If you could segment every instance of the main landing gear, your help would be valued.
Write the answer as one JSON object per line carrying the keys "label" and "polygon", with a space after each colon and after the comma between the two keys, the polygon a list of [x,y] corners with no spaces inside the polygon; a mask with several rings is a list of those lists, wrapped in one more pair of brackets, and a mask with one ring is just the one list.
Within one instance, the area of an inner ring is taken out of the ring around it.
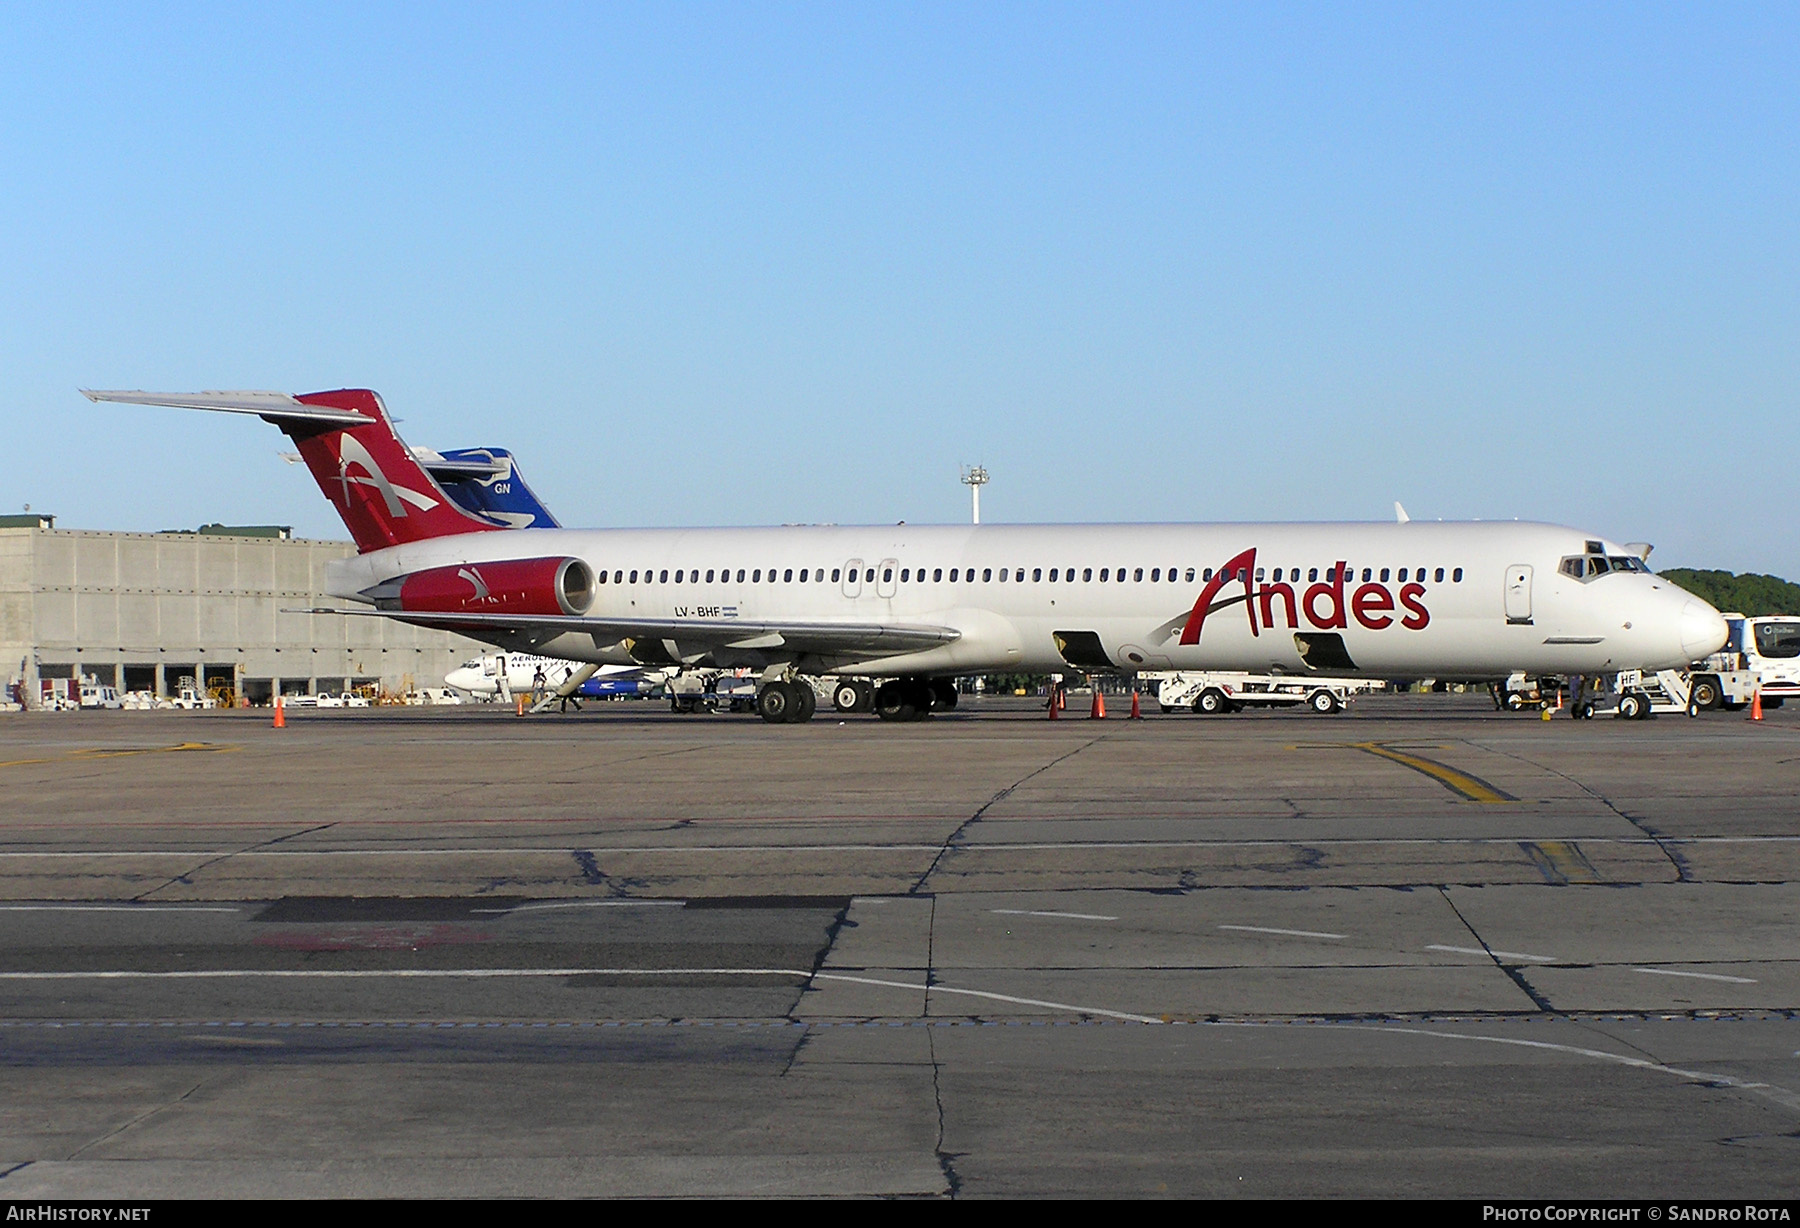
{"label": "main landing gear", "polygon": [[906,721],[923,719],[935,711],[947,711],[956,707],[959,696],[953,683],[947,679],[901,678],[884,683],[875,691],[874,710],[883,720]]}
{"label": "main landing gear", "polygon": [[[831,691],[831,706],[839,713],[873,712],[883,720],[906,721],[922,719],[934,712],[955,709],[960,698],[953,682],[948,679],[900,678],[876,685],[865,679],[841,679]],[[758,711],[767,723],[794,723],[808,721],[814,716],[817,698],[812,686],[803,679],[769,681],[761,688],[756,702]]]}
{"label": "main landing gear", "polygon": [[860,713],[874,710],[874,686],[866,680],[854,679],[839,681],[833,689],[833,707],[840,713]]}
{"label": "main landing gear", "polygon": [[766,723],[799,723],[811,720],[816,708],[817,698],[811,686],[803,680],[773,682],[764,686],[758,696],[758,711]]}

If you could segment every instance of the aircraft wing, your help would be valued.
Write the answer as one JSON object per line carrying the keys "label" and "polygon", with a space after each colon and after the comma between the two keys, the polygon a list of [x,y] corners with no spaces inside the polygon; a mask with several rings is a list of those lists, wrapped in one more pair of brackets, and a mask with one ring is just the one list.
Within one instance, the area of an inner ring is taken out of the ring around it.
{"label": "aircraft wing", "polygon": [[933,648],[961,638],[957,629],[938,625],[849,622],[769,622],[741,619],[632,619],[577,616],[386,611],[337,607],[316,607],[283,612],[383,617],[444,630],[465,632],[498,631],[592,634],[600,644],[622,640],[671,640],[685,646],[804,652],[873,652],[897,654]]}

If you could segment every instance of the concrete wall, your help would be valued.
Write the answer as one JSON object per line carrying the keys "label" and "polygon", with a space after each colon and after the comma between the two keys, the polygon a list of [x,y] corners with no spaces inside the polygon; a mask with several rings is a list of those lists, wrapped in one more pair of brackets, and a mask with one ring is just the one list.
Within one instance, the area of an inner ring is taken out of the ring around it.
{"label": "concrete wall", "polygon": [[283,613],[284,608],[345,603],[323,596],[325,563],[354,553],[350,543],[309,540],[0,528],[0,678],[35,685],[37,676],[66,676],[77,670],[123,687],[130,669],[134,685],[151,676],[164,694],[195,669],[259,699],[276,685],[291,693],[375,680],[392,691],[405,684],[440,686],[447,670],[486,649],[473,640],[380,619]]}

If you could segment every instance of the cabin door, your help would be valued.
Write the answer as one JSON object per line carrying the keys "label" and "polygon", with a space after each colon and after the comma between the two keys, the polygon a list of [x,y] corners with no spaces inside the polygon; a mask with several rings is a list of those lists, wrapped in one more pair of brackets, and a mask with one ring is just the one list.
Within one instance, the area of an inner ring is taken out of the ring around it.
{"label": "cabin door", "polygon": [[1515,563],[1506,570],[1504,602],[1508,624],[1531,624],[1533,620],[1531,593],[1533,568],[1529,565]]}

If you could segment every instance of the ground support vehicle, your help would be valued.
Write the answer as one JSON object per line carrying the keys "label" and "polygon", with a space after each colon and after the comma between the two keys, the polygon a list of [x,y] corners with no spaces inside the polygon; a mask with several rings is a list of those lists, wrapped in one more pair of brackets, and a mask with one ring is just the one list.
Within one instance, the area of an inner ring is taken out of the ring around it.
{"label": "ground support vehicle", "polygon": [[667,684],[671,710],[679,714],[691,714],[701,712],[720,712],[743,713],[757,710],[758,696],[757,679],[754,675],[712,670],[686,670],[671,677]]}
{"label": "ground support vehicle", "polygon": [[39,691],[36,707],[41,711],[74,711],[80,708],[80,684],[74,679],[47,679],[39,679]]}
{"label": "ground support vehicle", "polygon": [[160,701],[161,706],[182,710],[208,710],[219,706],[213,697],[199,692],[191,686],[184,685],[179,687],[175,695]]}
{"label": "ground support vehicle", "polygon": [[1287,675],[1262,675],[1234,672],[1184,672],[1145,672],[1138,677],[1156,685],[1158,705],[1164,713],[1185,710],[1210,715],[1239,711],[1247,707],[1289,707],[1303,704],[1315,712],[1326,715],[1338,713],[1353,695],[1381,689],[1385,684],[1375,680]]}
{"label": "ground support vehicle", "polygon": [[[1800,697],[1800,615],[1746,616],[1736,613],[1727,613],[1728,640],[1724,648],[1696,667],[1714,671],[1748,670],[1758,677],[1764,707],[1780,707],[1787,696]],[[1723,706],[1736,709],[1749,702],[1747,698],[1741,702],[1727,701]]]}
{"label": "ground support vehicle", "polygon": [[1571,716],[1577,720],[1610,714],[1622,719],[1644,719],[1657,714],[1684,713],[1691,716],[1720,707],[1740,709],[1752,701],[1758,684],[1755,673],[1745,670],[1669,670],[1653,671],[1629,670],[1610,677],[1581,682],[1580,689],[1570,693]]}
{"label": "ground support vehicle", "polygon": [[315,706],[319,708],[367,708],[371,706],[369,698],[365,695],[354,691],[345,691],[341,693],[322,692],[317,695]]}
{"label": "ground support vehicle", "polygon": [[1518,670],[1501,683],[1494,686],[1493,695],[1496,707],[1511,711],[1520,711],[1527,708],[1546,709],[1560,706],[1564,682],[1562,678],[1533,678]]}
{"label": "ground support vehicle", "polygon": [[80,708],[119,709],[123,708],[123,702],[116,688],[112,686],[84,680],[79,689],[79,704]]}

